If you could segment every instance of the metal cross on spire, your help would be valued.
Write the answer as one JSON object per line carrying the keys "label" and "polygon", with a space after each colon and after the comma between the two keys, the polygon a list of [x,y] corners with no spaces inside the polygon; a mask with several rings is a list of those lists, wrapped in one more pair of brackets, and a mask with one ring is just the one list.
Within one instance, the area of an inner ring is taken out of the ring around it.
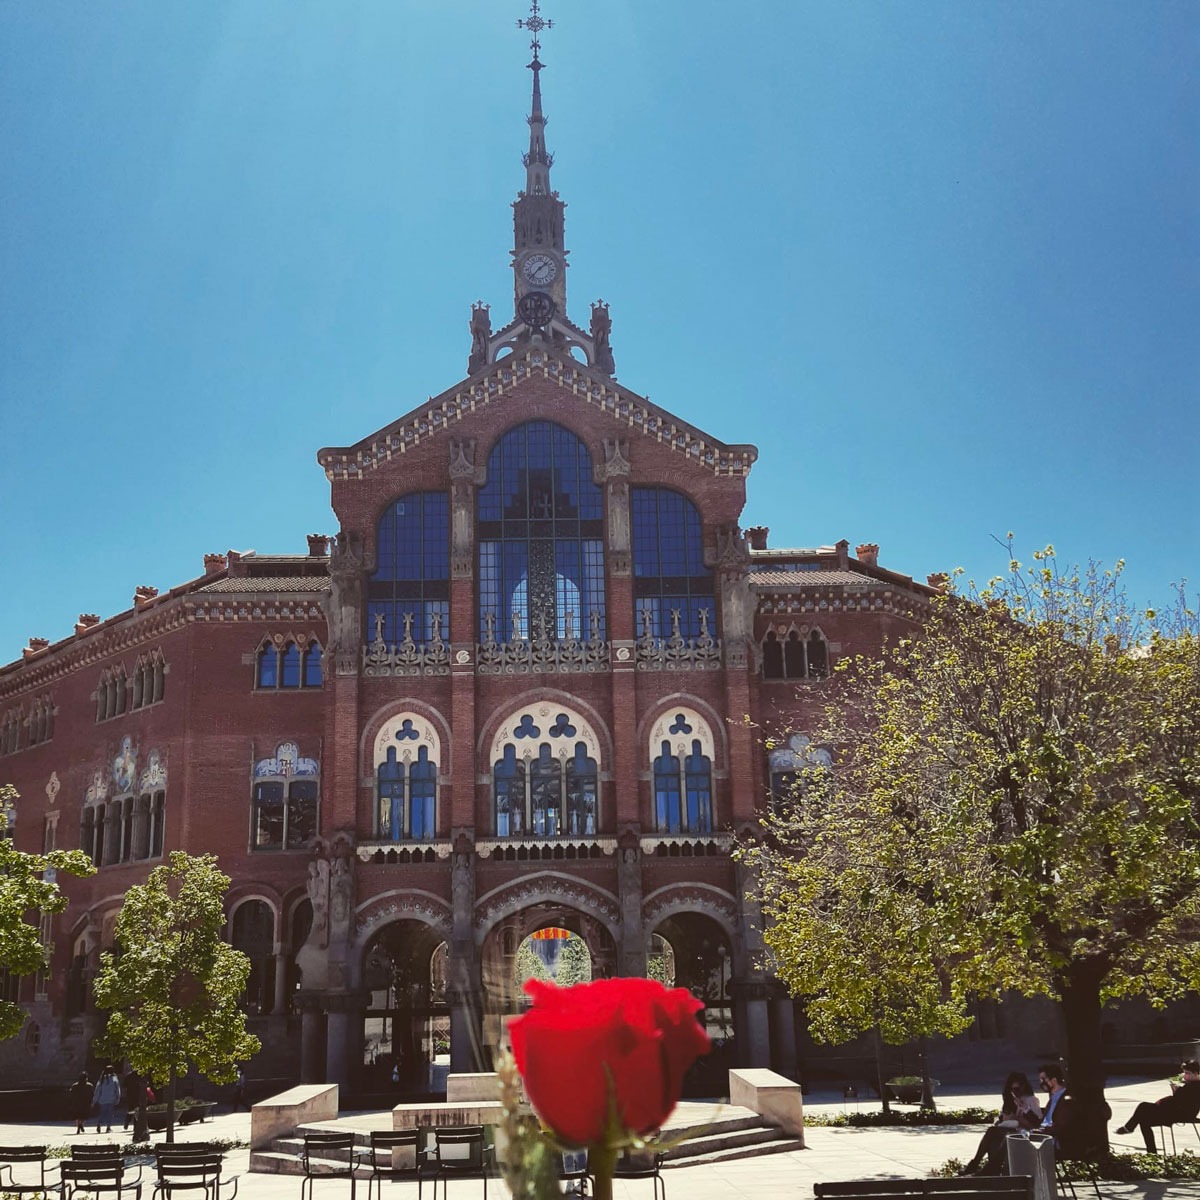
{"label": "metal cross on spire", "polygon": [[535,70],[541,66],[539,59],[540,43],[539,33],[544,29],[553,28],[553,21],[541,18],[539,10],[540,5],[539,0],[530,0],[531,6],[531,13],[528,18],[518,19],[517,27],[530,31],[532,35],[531,42],[531,48],[533,52],[533,66]]}

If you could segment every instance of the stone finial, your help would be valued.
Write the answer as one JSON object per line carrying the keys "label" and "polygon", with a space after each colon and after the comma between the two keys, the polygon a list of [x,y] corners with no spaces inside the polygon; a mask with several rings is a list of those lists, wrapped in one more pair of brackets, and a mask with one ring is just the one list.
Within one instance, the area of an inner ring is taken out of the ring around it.
{"label": "stone finial", "polygon": [[225,555],[218,553],[209,553],[204,555],[204,568],[206,576],[217,574],[226,569],[227,564],[227,560]]}
{"label": "stone finial", "polygon": [[155,587],[147,585],[138,585],[135,589],[133,600],[135,607],[140,607],[149,603],[159,594],[159,590]]}
{"label": "stone finial", "polygon": [[856,546],[856,556],[859,561],[865,565],[874,567],[878,565],[879,544],[865,543]]}
{"label": "stone finial", "polygon": [[307,534],[308,556],[319,557],[328,555],[329,551],[330,536],[321,534]]}
{"label": "stone finial", "polygon": [[936,572],[927,575],[927,583],[930,588],[939,592],[946,592],[949,582],[949,574],[945,572]]}
{"label": "stone finial", "polygon": [[27,660],[45,651],[50,645],[49,639],[31,636],[27,647],[23,649],[23,659]]}
{"label": "stone finial", "polygon": [[750,544],[751,549],[764,552],[767,548],[767,540],[769,531],[768,527],[759,525],[747,528],[745,532]]}
{"label": "stone finial", "polygon": [[100,621],[98,614],[81,613],[75,625],[75,634],[78,635],[98,625]]}
{"label": "stone finial", "polygon": [[468,374],[472,374],[487,364],[489,342],[492,334],[489,306],[481,300],[473,303],[469,325],[472,341],[468,364]]}

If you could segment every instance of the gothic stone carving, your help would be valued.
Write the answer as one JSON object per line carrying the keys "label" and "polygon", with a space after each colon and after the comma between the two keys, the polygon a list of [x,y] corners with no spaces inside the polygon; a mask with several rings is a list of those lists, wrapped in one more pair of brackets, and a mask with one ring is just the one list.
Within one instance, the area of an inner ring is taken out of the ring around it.
{"label": "gothic stone carving", "polygon": [[338,675],[352,675],[357,674],[359,647],[362,640],[361,617],[363,602],[363,581],[364,557],[361,536],[342,531],[337,536],[330,558],[331,593],[329,618],[330,638],[335,654],[335,670]]}
{"label": "gothic stone carving", "polygon": [[471,578],[473,574],[474,510],[476,465],[475,460],[475,439],[450,439],[450,473],[452,489],[451,573],[453,578]]}

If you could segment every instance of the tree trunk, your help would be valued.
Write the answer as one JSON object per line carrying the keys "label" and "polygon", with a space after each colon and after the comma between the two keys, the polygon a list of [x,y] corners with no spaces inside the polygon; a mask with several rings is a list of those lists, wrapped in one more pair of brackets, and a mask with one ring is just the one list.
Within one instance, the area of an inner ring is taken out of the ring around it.
{"label": "tree trunk", "polygon": [[928,1040],[927,1036],[920,1036],[918,1043],[918,1048],[922,1086],[922,1095],[920,1106],[922,1110],[935,1111],[936,1105],[933,1096],[933,1087],[928,1068]]}
{"label": "tree trunk", "polygon": [[1073,1101],[1070,1142],[1067,1148],[1075,1153],[1090,1156],[1106,1153],[1108,1145],[1107,1127],[1111,1111],[1104,1098],[1104,1074],[1102,1056],[1100,987],[1106,970],[1100,965],[1087,961],[1070,964],[1060,981],[1061,1007],[1066,1033],[1067,1051],[1068,1089]]}
{"label": "tree trunk", "polygon": [[169,1144],[174,1143],[175,1103],[177,1076],[175,1067],[172,1061],[169,1078],[166,1102],[166,1117],[167,1123],[165,1140]]}
{"label": "tree trunk", "polygon": [[877,1084],[878,1091],[882,1102],[882,1110],[884,1114],[890,1114],[890,1103],[887,1086],[884,1079],[882,1047],[882,1040],[880,1031],[877,1026],[873,1031],[873,1039]]}

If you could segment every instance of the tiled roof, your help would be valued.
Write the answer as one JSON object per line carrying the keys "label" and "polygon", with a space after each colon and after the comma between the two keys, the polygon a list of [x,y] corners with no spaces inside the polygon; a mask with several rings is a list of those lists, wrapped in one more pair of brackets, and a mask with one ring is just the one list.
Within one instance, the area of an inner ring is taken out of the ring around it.
{"label": "tiled roof", "polygon": [[246,577],[223,578],[198,589],[201,593],[227,593],[240,594],[326,592],[330,590],[330,579],[326,576],[252,576]]}
{"label": "tiled roof", "polygon": [[809,570],[797,571],[775,570],[752,570],[748,578],[752,586],[763,588],[790,588],[856,585],[866,587],[885,587],[890,585],[886,582],[855,572],[844,570]]}

